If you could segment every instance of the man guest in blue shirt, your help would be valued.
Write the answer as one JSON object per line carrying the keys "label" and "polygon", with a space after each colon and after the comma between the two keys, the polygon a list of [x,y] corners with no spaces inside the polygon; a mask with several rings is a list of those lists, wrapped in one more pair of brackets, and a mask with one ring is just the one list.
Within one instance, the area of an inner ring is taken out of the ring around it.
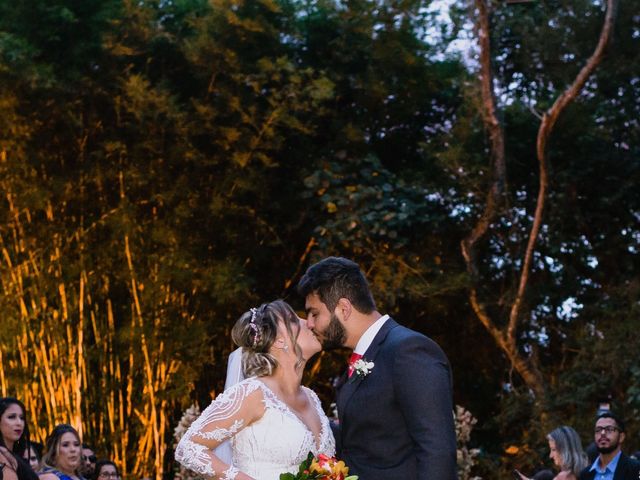
{"label": "man guest in blue shirt", "polygon": [[594,438],[599,454],[592,465],[584,469],[580,474],[579,480],[640,480],[640,462],[628,457],[622,453],[621,447],[625,439],[625,426],[623,421],[612,412],[603,412],[597,419],[594,432]]}

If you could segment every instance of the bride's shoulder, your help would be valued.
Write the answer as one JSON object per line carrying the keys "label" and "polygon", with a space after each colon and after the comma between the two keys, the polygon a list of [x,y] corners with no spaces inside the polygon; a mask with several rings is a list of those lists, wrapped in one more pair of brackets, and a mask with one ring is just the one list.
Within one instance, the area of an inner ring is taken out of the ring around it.
{"label": "bride's shoulder", "polygon": [[253,378],[250,378],[239,382],[229,387],[217,396],[207,407],[202,413],[201,418],[209,419],[212,418],[227,418],[234,415],[247,415],[251,417],[259,418],[264,412],[264,395],[260,386],[260,382]]}
{"label": "bride's shoulder", "polygon": [[246,397],[257,391],[261,392],[255,395],[262,396],[262,383],[255,377],[250,377],[239,382],[229,387],[216,397],[216,401],[221,400],[227,400],[239,397]]}

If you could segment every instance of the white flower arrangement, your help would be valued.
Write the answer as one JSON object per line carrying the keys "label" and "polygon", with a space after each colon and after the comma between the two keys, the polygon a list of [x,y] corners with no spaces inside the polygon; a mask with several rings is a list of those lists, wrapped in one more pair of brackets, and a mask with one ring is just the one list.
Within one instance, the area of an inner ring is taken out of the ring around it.
{"label": "white flower arrangement", "polygon": [[174,438],[176,445],[180,441],[182,437],[186,432],[195,419],[197,419],[201,413],[199,407],[194,403],[188,408],[184,411],[182,416],[178,424],[174,430]]}
{"label": "white flower arrangement", "polygon": [[477,420],[469,411],[456,404],[456,411],[454,415],[457,443],[457,456],[458,476],[460,480],[482,480],[480,477],[471,475],[471,471],[476,462],[476,458],[480,453],[480,449],[470,449],[467,445],[470,440],[471,432]]}
{"label": "white flower arrangement", "polygon": [[[199,417],[201,412],[197,404],[193,404],[185,410],[177,426],[175,427],[173,436],[175,441],[175,445],[177,445],[192,423]],[[178,471],[175,473],[174,480],[205,480],[205,478],[194,473],[182,466],[178,464]]]}

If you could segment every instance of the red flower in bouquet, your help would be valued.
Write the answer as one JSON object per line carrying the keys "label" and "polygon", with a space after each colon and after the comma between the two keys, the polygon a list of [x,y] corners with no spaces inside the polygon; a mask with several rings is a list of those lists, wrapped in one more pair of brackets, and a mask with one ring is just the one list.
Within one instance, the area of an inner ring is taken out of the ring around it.
{"label": "red flower in bouquet", "polygon": [[310,451],[306,460],[301,463],[297,474],[289,473],[280,474],[280,480],[358,480],[358,476],[352,475],[348,475],[349,469],[343,461],[339,461],[334,457],[330,457],[321,453],[316,459]]}

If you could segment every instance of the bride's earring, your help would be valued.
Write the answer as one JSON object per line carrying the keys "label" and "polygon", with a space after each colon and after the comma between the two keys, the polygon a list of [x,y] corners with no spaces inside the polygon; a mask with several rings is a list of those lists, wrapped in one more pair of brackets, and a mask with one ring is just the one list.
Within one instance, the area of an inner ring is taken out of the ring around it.
{"label": "bride's earring", "polygon": [[285,340],[282,338],[281,338],[277,340],[278,344],[282,344],[281,345],[280,347],[276,347],[287,353],[289,348],[289,347]]}

